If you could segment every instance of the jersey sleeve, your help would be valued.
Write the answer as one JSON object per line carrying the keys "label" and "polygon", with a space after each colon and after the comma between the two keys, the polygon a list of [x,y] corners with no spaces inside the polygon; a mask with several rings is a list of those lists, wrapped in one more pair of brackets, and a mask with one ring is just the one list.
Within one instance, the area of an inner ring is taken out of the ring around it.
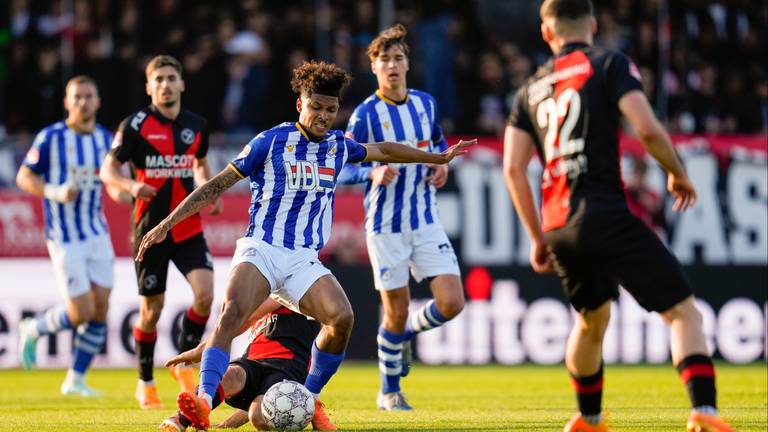
{"label": "jersey sleeve", "polygon": [[132,159],[137,145],[137,137],[138,133],[133,130],[129,125],[129,118],[121,122],[113,138],[110,152],[115,159],[122,163],[124,163]]}
{"label": "jersey sleeve", "polygon": [[360,162],[364,160],[367,156],[367,152],[366,148],[355,140],[348,137],[344,137],[344,142],[347,152],[347,162],[351,163]]}
{"label": "jersey sleeve", "polygon": [[337,179],[337,184],[343,184],[348,185],[362,183],[368,180],[368,176],[372,168],[369,166],[362,166],[359,164],[348,163],[343,165],[342,169]]}
{"label": "jersey sleeve", "polygon": [[642,90],[641,76],[637,67],[628,57],[620,53],[613,53],[607,60],[605,65],[606,81],[606,87],[609,99],[613,104],[617,104],[623,95],[634,90]]}
{"label": "jersey sleeve", "polygon": [[34,140],[31,147],[27,153],[23,161],[23,165],[29,168],[33,172],[39,176],[41,176],[48,172],[50,164],[50,133],[46,131],[40,131],[37,135]]}
{"label": "jersey sleeve", "polygon": [[515,94],[511,111],[507,123],[511,126],[528,132],[531,136],[535,136],[535,131],[527,110],[527,95],[526,86],[522,86]]}
{"label": "jersey sleeve", "polygon": [[209,131],[207,122],[203,122],[200,132],[200,143],[197,150],[196,154],[196,158],[199,159],[205,158],[207,155],[209,147]]}
{"label": "jersey sleeve", "polygon": [[369,138],[369,133],[367,121],[367,114],[365,104],[360,104],[354,111],[349,120],[346,131],[346,136],[358,142],[366,143],[371,141]]}
{"label": "jersey sleeve", "polygon": [[274,137],[269,137],[262,133],[252,139],[234,159],[229,164],[235,171],[239,175],[244,178],[249,176],[255,171],[263,166],[272,143]]}
{"label": "jersey sleeve", "polygon": [[448,146],[441,127],[440,124],[440,120],[436,102],[433,98],[430,97],[430,103],[432,111],[433,116],[433,122],[431,134],[430,138],[434,146],[440,150],[441,152],[446,150]]}

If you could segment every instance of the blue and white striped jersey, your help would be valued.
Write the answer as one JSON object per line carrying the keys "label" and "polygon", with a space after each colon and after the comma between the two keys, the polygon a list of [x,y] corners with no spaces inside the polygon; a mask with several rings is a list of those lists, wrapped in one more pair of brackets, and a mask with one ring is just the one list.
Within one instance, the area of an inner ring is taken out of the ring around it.
{"label": "blue and white striped jersey", "polygon": [[271,129],[263,132],[250,141],[230,165],[241,177],[250,177],[251,201],[249,224],[246,236],[260,239],[270,244],[290,249],[303,248],[321,249],[330,237],[333,214],[334,193],[337,176],[346,162],[359,162],[366,158],[367,153],[364,147],[352,139],[345,138],[342,131],[329,130],[323,141],[318,143],[310,141],[298,123],[283,123]]}
{"label": "blue and white striped jersey", "polygon": [[[396,103],[377,91],[358,105],[350,119],[347,130],[347,136],[361,143],[369,143],[387,141],[396,142],[407,145],[426,151],[444,151],[447,147],[439,122],[437,109],[434,97],[424,92],[409,88],[406,100],[401,103]],[[425,181],[430,171],[424,164],[389,164],[399,169],[398,179],[386,186],[374,185],[370,180],[366,180],[364,207],[366,211],[365,229],[368,234],[391,233],[415,230],[426,224],[430,224],[438,220],[434,186]],[[361,167],[376,167],[381,163],[364,163]],[[345,178],[362,176],[344,172]],[[345,170],[361,169],[354,166],[347,166]]]}
{"label": "blue and white striped jersey", "polygon": [[46,237],[63,244],[109,233],[102,206],[102,184],[99,178],[99,170],[108,151],[112,137],[108,130],[97,124],[92,133],[78,133],[61,121],[44,128],[37,136],[22,163],[30,169],[47,183],[56,185],[71,184],[80,191],[75,200],[69,203],[60,203],[47,199],[43,199],[43,207],[46,223]]}

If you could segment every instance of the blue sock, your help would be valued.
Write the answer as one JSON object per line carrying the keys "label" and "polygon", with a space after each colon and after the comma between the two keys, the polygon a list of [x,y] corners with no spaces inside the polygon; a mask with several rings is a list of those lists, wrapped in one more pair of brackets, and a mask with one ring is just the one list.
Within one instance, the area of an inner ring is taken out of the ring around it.
{"label": "blue sock", "polygon": [[339,367],[344,358],[345,354],[334,354],[322,351],[317,347],[316,343],[313,343],[312,350],[311,366],[304,386],[312,393],[317,396],[335,373]]}
{"label": "blue sock", "polygon": [[402,343],[405,337],[405,333],[398,333],[390,332],[380,325],[377,339],[378,349],[379,369],[381,373],[381,388],[383,393],[400,392],[400,379],[402,368]]}
{"label": "blue sock", "polygon": [[65,305],[58,305],[48,310],[41,316],[36,319],[36,329],[39,336],[54,334],[62,330],[73,328]]}
{"label": "blue sock", "polygon": [[443,316],[437,309],[435,301],[431,300],[414,314],[409,317],[406,324],[405,340],[409,340],[418,333],[432,329],[441,326],[450,320]]}
{"label": "blue sock", "polygon": [[85,373],[89,367],[94,356],[100,352],[106,339],[106,322],[89,321],[88,323],[81,324],[77,329],[74,345],[75,347],[74,353],[73,370],[81,374]]}
{"label": "blue sock", "polygon": [[217,347],[209,347],[204,350],[201,361],[200,374],[200,384],[198,388],[198,397],[204,393],[213,398],[216,394],[220,382],[228,367],[230,358],[229,353]]}

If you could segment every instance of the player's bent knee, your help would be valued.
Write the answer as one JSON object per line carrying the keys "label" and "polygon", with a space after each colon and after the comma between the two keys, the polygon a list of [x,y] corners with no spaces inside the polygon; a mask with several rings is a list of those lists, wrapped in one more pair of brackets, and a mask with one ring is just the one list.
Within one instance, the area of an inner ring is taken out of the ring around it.
{"label": "player's bent knee", "polygon": [[245,313],[244,308],[240,307],[235,301],[227,300],[222,306],[221,314],[219,318],[217,326],[220,332],[223,331],[235,331],[241,325],[245,318]]}
{"label": "player's bent knee", "polygon": [[347,336],[348,338],[354,324],[354,314],[350,306],[349,308],[343,308],[334,314],[327,324],[329,326],[333,329],[334,335],[341,336]]}
{"label": "player's bent knee", "polygon": [[660,313],[663,319],[669,324],[678,320],[682,320],[694,325],[702,326],[703,318],[697,307],[696,307],[692,297],[689,297],[684,300],[676,304],[670,308]]}
{"label": "player's bent knee", "polygon": [[437,301],[437,308],[440,313],[446,318],[451,319],[458,315],[463,310],[465,302],[463,296],[457,296],[441,301]]}

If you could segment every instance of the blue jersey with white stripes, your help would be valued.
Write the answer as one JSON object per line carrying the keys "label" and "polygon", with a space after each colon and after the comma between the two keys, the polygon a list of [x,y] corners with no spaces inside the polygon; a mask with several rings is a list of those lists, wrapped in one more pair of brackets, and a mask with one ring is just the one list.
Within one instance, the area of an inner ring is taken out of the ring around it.
{"label": "blue jersey with white stripes", "polygon": [[284,123],[257,135],[229,165],[241,176],[250,178],[251,200],[249,224],[246,236],[260,239],[270,244],[290,249],[303,248],[321,249],[330,237],[333,214],[334,193],[337,176],[346,162],[359,162],[365,159],[367,153],[364,147],[355,141],[344,136],[342,131],[329,130],[322,142],[312,142],[297,123]]}
{"label": "blue jersey with white stripes", "polygon": [[91,237],[107,234],[108,229],[102,206],[102,184],[99,178],[99,169],[109,149],[111,138],[110,132],[98,123],[92,133],[78,133],[61,121],[44,128],[39,132],[25,158],[23,164],[43,179],[45,183],[57,185],[70,184],[78,190],[77,199],[68,203],[60,203],[46,199],[42,200],[46,224],[46,235],[48,239],[63,243],[84,240]]}
{"label": "blue jersey with white stripes", "polygon": [[[437,109],[434,97],[424,92],[409,88],[405,102],[398,103],[389,99],[377,91],[358,106],[350,119],[347,130],[347,136],[361,143],[369,143],[387,141],[408,145],[426,151],[443,152],[447,147],[439,122]],[[429,175],[430,169],[423,164],[388,164],[400,170],[396,180],[386,186],[374,185],[371,180],[366,179],[364,208],[366,212],[365,228],[368,234],[391,233],[415,230],[426,224],[431,224],[438,220],[435,196],[436,190],[426,179]],[[375,167],[382,163],[362,163],[361,167]],[[345,170],[361,169],[349,165]],[[350,173],[348,178],[363,176]]]}

